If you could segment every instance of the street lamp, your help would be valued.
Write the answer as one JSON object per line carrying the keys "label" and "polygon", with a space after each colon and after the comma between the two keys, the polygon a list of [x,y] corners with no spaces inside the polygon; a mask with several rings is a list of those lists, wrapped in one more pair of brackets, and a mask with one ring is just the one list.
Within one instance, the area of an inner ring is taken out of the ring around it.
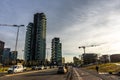
{"label": "street lamp", "polygon": [[[15,47],[15,52],[17,56],[17,46],[18,42],[19,30],[20,27],[24,27],[24,25],[13,25],[14,27],[18,27],[17,32],[16,40]],[[17,58],[15,61],[15,55],[14,57],[15,62],[16,60],[16,65],[17,63]]]}
{"label": "street lamp", "polygon": [[13,25],[14,27],[18,27],[17,32],[16,40],[15,47],[15,51],[17,51],[17,46],[19,33],[19,29],[20,27],[24,27],[24,25]]}

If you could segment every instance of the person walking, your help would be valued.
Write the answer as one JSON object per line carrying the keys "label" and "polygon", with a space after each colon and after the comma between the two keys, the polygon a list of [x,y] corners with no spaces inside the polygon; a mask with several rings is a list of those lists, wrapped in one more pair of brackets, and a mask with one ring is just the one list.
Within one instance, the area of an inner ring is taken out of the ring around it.
{"label": "person walking", "polygon": [[96,66],[96,70],[98,74],[99,71],[99,66]]}

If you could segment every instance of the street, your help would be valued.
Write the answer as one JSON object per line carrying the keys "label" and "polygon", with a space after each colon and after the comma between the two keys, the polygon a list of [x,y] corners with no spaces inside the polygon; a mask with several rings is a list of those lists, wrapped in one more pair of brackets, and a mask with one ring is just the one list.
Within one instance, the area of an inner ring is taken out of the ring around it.
{"label": "street", "polygon": [[65,80],[66,78],[66,74],[57,74],[57,69],[47,69],[49,70],[44,70],[34,71],[26,73],[24,73],[12,74],[0,77],[0,80],[57,80],[55,79],[60,80]]}
{"label": "street", "polygon": [[72,80],[120,80],[120,77],[113,75],[111,75],[107,73],[98,73],[94,71],[90,71],[85,69],[77,68],[73,68],[73,74],[72,72],[73,75]]}
{"label": "street", "polygon": [[68,72],[69,73],[63,74],[57,74],[57,68],[49,69],[41,70],[37,70],[31,71],[20,73],[12,74],[8,74],[4,76],[2,76],[1,75],[0,80],[120,80],[120,77],[118,76],[108,74],[104,73],[98,73],[94,71],[87,70],[82,68],[73,68],[75,67],[71,68]]}

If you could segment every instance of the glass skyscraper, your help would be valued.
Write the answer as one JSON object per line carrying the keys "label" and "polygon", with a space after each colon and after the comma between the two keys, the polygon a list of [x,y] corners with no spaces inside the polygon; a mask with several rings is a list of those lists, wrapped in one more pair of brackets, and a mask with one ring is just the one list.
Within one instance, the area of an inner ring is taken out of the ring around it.
{"label": "glass skyscraper", "polygon": [[51,61],[53,65],[58,65],[58,66],[62,65],[62,44],[60,43],[60,39],[56,37],[53,39],[52,40],[52,50]]}
{"label": "glass skyscraper", "polygon": [[29,25],[27,27],[26,37],[25,46],[25,61],[34,61],[39,63],[40,64],[44,64],[45,60],[46,52],[46,17],[44,13],[37,13],[35,14],[34,15],[34,23],[29,23]]}
{"label": "glass skyscraper", "polygon": [[33,32],[32,34],[33,30],[32,31],[33,27],[33,23],[29,23],[27,27],[26,35],[25,46],[25,54],[24,58],[25,56],[25,61],[28,61],[26,62],[34,60],[33,57],[34,59],[34,55],[32,53],[32,43],[33,39],[32,41],[33,37]]}

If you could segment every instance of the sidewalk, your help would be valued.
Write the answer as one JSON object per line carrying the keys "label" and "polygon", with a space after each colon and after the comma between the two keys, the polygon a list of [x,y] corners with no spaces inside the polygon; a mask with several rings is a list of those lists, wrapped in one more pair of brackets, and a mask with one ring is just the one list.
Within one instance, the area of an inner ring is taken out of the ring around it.
{"label": "sidewalk", "polygon": [[88,70],[81,68],[73,68],[73,79],[71,80],[120,80],[120,77],[114,76],[116,75],[111,75],[107,73],[97,73],[96,71]]}
{"label": "sidewalk", "polygon": [[6,72],[0,72],[0,77],[6,75],[8,73]]}

